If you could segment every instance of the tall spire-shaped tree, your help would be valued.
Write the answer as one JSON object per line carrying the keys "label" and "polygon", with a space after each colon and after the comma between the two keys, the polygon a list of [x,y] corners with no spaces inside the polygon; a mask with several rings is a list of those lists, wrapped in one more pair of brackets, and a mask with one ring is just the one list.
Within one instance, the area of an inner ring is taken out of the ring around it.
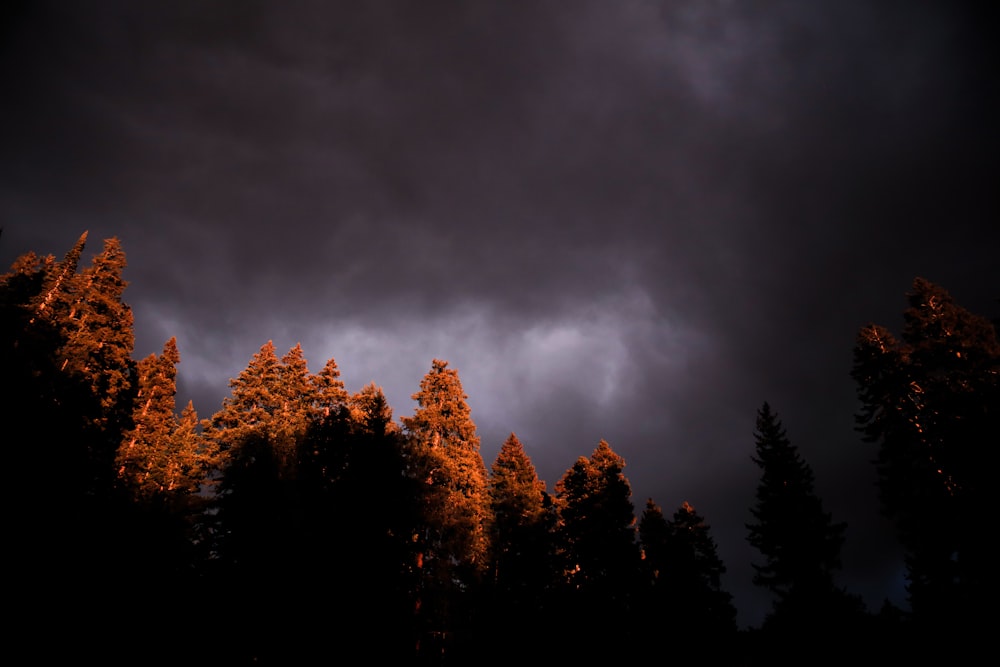
{"label": "tall spire-shaped tree", "polygon": [[65,317],[61,320],[65,343],[58,353],[60,370],[86,388],[86,395],[80,397],[87,452],[85,464],[92,482],[91,493],[107,494],[114,485],[115,474],[114,459],[124,431],[131,427],[135,365],[132,356],[134,345],[133,316],[130,308],[122,299],[127,283],[123,276],[127,258],[117,238],[105,239],[103,250],[94,257],[90,266],[73,281],[73,300]]}
{"label": "tall spire-shaped tree", "polygon": [[416,536],[417,566],[422,572],[421,614],[428,624],[422,650],[429,648],[426,643],[445,637],[454,623],[463,618],[454,604],[464,600],[464,593],[477,590],[488,562],[490,511],[486,469],[480,453],[479,439],[457,371],[448,367],[448,362],[435,359],[413,397],[418,406],[413,416],[401,419],[408,437],[407,454],[411,476],[422,483],[421,528]]}
{"label": "tall spire-shaped tree", "polygon": [[57,317],[51,313],[63,311],[67,312],[74,299],[73,294],[73,289],[78,277],[77,269],[86,245],[88,234],[85,230],[58,266],[46,262],[45,281],[39,294],[32,300],[31,309],[31,320],[32,324],[38,318],[46,318]]}
{"label": "tall spire-shaped tree", "polygon": [[315,405],[319,419],[333,415],[348,404],[349,396],[343,381],[340,377],[341,373],[334,359],[330,358],[324,365],[320,372],[311,378],[314,388]]}
{"label": "tall spire-shaped tree", "polygon": [[[225,454],[217,499],[214,539],[216,551],[223,566],[221,576],[232,615],[241,619],[246,649],[252,657],[268,661],[280,652],[288,653],[297,647],[276,639],[292,632],[293,627],[307,615],[299,606],[305,575],[318,572],[306,559],[304,547],[312,537],[303,529],[325,530],[305,520],[300,460],[313,413],[314,389],[300,345],[295,346],[279,360],[272,341],[267,341],[251,359],[246,369],[230,383],[232,393],[206,426],[205,434],[220,446]],[[254,600],[261,596],[271,599],[282,613],[259,614],[253,608]],[[249,590],[246,582],[255,582]]]}
{"label": "tall spire-shaped tree", "polygon": [[536,470],[516,435],[512,432],[503,444],[493,465],[489,485],[493,517],[492,532],[493,562],[492,573],[496,589],[512,595],[516,589],[522,589],[518,595],[537,595],[541,590],[539,575],[544,575],[545,563],[539,559],[545,553],[538,548],[544,544],[544,516],[545,484],[538,478]]}
{"label": "tall spire-shaped tree", "polygon": [[316,411],[315,404],[316,392],[301,345],[296,343],[281,359],[277,374],[277,383],[273,390],[278,399],[274,417],[274,442],[275,454],[286,474],[294,476],[300,447]]}
{"label": "tall spire-shaped tree", "polygon": [[119,477],[134,497],[146,500],[171,497],[178,498],[199,492],[206,480],[211,454],[203,442],[197,429],[197,415],[190,401],[179,418],[175,411],[176,377],[176,365],[181,360],[174,337],[165,342],[162,355],[150,355],[138,363],[137,383],[138,388],[133,415],[134,427],[126,432],[115,459]]}
{"label": "tall spire-shaped tree", "polygon": [[247,367],[234,379],[230,380],[231,396],[224,399],[222,407],[206,425],[206,434],[217,441],[222,451],[228,455],[232,453],[248,440],[269,441],[273,436],[275,414],[280,410],[282,401],[278,388],[280,380],[280,362],[276,355],[273,341],[268,340],[252,357]]}
{"label": "tall spire-shaped tree", "polygon": [[756,493],[756,503],[750,510],[755,522],[747,524],[749,541],[764,557],[763,563],[754,563],[754,583],[776,595],[776,605],[764,625],[780,632],[805,633],[833,632],[855,622],[862,606],[859,600],[848,595],[835,585],[835,573],[840,567],[840,553],[847,524],[834,522],[814,490],[814,473],[789,439],[778,417],[766,401],[758,411],[755,430],[756,452],[752,459],[762,470]]}
{"label": "tall spire-shaped tree", "polygon": [[175,338],[171,338],[165,344],[161,355],[152,354],[137,363],[137,390],[133,416],[134,427],[124,433],[124,438],[115,458],[118,476],[135,496],[148,498],[162,493],[168,484],[161,462],[172,449],[172,441],[176,427],[175,401],[176,387],[176,365],[180,360]]}
{"label": "tall spire-shaped tree", "polygon": [[811,469],[790,441],[778,417],[766,401],[758,411],[755,435],[756,453],[751,459],[763,470],[756,494],[757,502],[750,512],[756,521],[748,525],[750,542],[764,557],[764,564],[755,564],[755,583],[784,598],[796,587],[831,584],[835,570],[840,566],[840,552],[845,524],[833,524],[814,491],[814,477]]}

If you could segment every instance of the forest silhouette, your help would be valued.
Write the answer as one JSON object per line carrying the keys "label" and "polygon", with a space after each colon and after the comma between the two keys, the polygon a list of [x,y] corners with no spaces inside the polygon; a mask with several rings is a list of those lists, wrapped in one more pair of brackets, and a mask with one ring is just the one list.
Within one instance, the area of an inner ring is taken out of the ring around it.
{"label": "forest silhouette", "polygon": [[175,403],[179,347],[172,337],[159,353],[134,361],[133,317],[124,295],[125,252],[114,237],[83,267],[86,232],[61,259],[25,252],[0,279],[0,355],[14,506],[8,544],[19,592],[11,600],[21,628],[45,639],[31,651],[38,656],[119,664],[314,664],[333,663],[462,664],[560,660],[587,664],[647,660],[728,665],[840,664],[846,660],[963,659],[981,650],[992,608],[993,573],[985,561],[993,500],[986,456],[1000,441],[1000,351],[995,324],[958,306],[944,289],[918,277],[912,284],[900,336],[875,323],[858,331],[852,371],[861,408],[855,418],[877,466],[882,511],[894,521],[906,556],[908,607],[867,608],[860,597],[835,583],[845,531],[815,494],[813,472],[767,401],[747,421],[756,427],[746,453],[761,472],[746,537],[758,554],[753,582],[771,594],[773,605],[760,627],[739,629],[708,519],[689,503],[665,511],[650,497],[637,512],[622,457],[602,439],[549,487],[539,476],[514,431],[487,467],[457,369],[436,358],[413,395],[415,412],[397,421],[379,385],[349,393],[332,358],[313,374],[299,344],[280,355],[271,340],[261,345],[210,418]]}

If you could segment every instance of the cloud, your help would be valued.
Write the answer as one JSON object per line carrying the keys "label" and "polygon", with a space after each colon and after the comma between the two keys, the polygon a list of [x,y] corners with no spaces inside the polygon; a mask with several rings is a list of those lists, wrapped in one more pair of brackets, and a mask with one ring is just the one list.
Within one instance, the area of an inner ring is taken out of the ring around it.
{"label": "cloud", "polygon": [[605,437],[626,458],[639,505],[650,495],[668,510],[689,499],[714,527],[740,602],[752,596],[743,524],[753,494],[752,431],[755,408],[769,399],[809,459],[834,515],[847,521],[859,582],[890,572],[895,592],[898,553],[880,549],[881,559],[857,553],[886,532],[876,515],[869,452],[851,431],[855,399],[848,375],[854,332],[868,320],[898,326],[903,293],[916,274],[938,281],[976,312],[995,312],[996,201],[991,176],[996,144],[992,24],[965,4],[634,2],[530,3],[306,3],[295,8],[257,3],[103,3],[98,7],[31,3],[5,30],[0,69],[9,87],[0,112],[0,214],[4,228],[0,250],[7,263],[26,249],[61,256],[84,229],[94,238],[121,237],[129,259],[127,300],[135,309],[138,356],[160,351],[169,336],[179,338],[181,400],[191,396],[203,417],[218,409],[233,378],[268,338],[282,351],[300,341],[314,373],[332,356],[352,391],[373,380],[385,387],[396,416],[412,414],[411,396],[434,358],[445,358],[461,373],[488,460],[510,431],[516,431],[550,487],[568,467]]}

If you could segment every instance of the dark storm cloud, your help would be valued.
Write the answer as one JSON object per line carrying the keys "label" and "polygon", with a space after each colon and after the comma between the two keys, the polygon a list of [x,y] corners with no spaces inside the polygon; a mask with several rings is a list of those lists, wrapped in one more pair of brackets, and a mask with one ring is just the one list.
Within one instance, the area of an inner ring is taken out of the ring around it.
{"label": "dark storm cloud", "polygon": [[[962,3],[635,3],[101,3],[95,6],[33,3],[11,13],[3,35],[0,188],[4,260],[29,249],[61,255],[85,228],[94,240],[117,234],[126,246],[140,357],[176,334],[181,349],[180,394],[207,416],[218,407],[232,378],[268,338],[284,350],[301,341],[313,371],[334,356],[352,390],[372,380],[385,386],[397,416],[411,413],[410,396],[436,356],[460,370],[489,463],[509,431],[516,431],[551,488],[565,469],[605,438],[626,458],[638,510],[650,495],[668,511],[689,499],[712,524],[745,622],[756,622],[744,526],[758,475],[750,460],[755,409],[770,400],[816,472],[818,488],[837,519],[849,521],[846,578],[875,600],[899,591],[880,583],[899,566],[890,536],[874,512],[872,453],[851,430],[855,397],[848,376],[854,332],[869,319],[897,328],[905,291],[916,274],[938,282],[979,313],[996,298],[994,170],[996,85],[983,66],[992,52],[983,20]],[[885,545],[891,556],[878,559],[869,545]]]}

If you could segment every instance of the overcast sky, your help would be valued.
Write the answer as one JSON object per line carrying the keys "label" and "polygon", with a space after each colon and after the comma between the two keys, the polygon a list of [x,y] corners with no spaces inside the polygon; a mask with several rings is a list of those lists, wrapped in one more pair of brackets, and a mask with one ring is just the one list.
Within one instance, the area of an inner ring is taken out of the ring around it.
{"label": "overcast sky", "polygon": [[815,473],[818,491],[835,520],[849,522],[842,583],[877,608],[886,596],[902,604],[899,553],[887,524],[879,517],[871,447],[854,433],[855,389],[849,376],[854,333],[869,320],[899,331],[911,281],[918,274],[947,288],[962,306],[994,318],[999,312],[995,17],[972,12],[972,2],[728,1],[420,2],[174,2],[12,2],[3,12],[0,36],[0,256],[3,271],[26,250],[60,256],[88,229],[91,255],[106,237],[118,236],[128,256],[126,301],[134,308],[137,360],[176,335],[181,355],[178,398],[209,418],[228,394],[228,383],[268,339],[282,352],[300,341],[314,373],[332,356],[352,392],[373,381],[384,388],[397,417],[413,414],[412,394],[435,358],[448,360],[463,380],[488,466],[509,432],[518,434],[550,491],[564,471],[604,439],[626,460],[637,516],[650,496],[669,514],[688,500],[711,525],[743,625],[760,623],[766,602],[753,589],[745,525],[760,472],[752,463],[755,411],[768,400]]}

